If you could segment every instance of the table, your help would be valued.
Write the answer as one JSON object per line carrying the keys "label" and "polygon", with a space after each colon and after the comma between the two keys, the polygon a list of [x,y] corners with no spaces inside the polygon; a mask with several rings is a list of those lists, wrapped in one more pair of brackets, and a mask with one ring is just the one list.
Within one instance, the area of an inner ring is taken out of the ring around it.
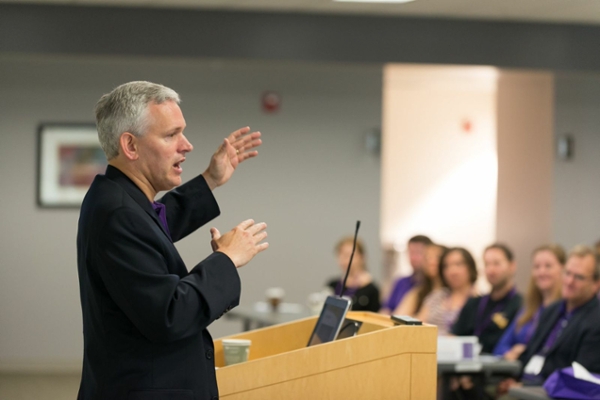
{"label": "table", "polygon": [[290,322],[314,315],[305,307],[299,304],[289,303],[281,303],[277,311],[272,311],[269,305],[265,302],[258,302],[252,305],[241,305],[231,310],[224,315],[229,319],[240,319],[243,323],[243,330],[248,331],[254,329]]}
{"label": "table", "polygon": [[450,380],[452,376],[463,375],[470,375],[480,391],[479,397],[483,398],[485,385],[494,384],[492,377],[496,376],[496,378],[501,377],[501,379],[497,379],[498,383],[502,379],[509,376],[517,376],[520,372],[522,364],[518,361],[508,361],[492,355],[480,355],[478,359],[473,361],[469,360],[456,361],[438,360],[439,392],[439,398],[445,399],[450,398]]}
{"label": "table", "polygon": [[552,400],[546,393],[543,387],[537,386],[525,386],[523,387],[516,387],[510,388],[508,394],[513,397],[517,399],[524,400]]}
{"label": "table", "polygon": [[495,356],[487,355],[481,355],[477,360],[473,361],[468,360],[458,361],[454,361],[438,360],[438,374],[457,373],[483,373],[487,375],[498,374],[515,376],[518,375],[521,369],[521,363],[518,361],[510,361],[499,358]]}

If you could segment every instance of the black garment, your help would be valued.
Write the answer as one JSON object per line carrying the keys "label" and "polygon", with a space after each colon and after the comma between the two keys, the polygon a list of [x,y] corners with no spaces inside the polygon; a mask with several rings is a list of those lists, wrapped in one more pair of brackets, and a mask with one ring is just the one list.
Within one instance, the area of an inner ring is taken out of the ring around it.
{"label": "black garment", "polygon": [[[546,354],[544,365],[540,373],[541,378],[545,379],[556,370],[571,366],[574,360],[593,373],[600,373],[600,302],[595,295],[592,299],[574,311],[566,326]],[[524,368],[533,356],[540,353],[549,335],[560,316],[563,301],[558,301],[547,307],[541,315],[539,324],[526,349],[519,359]]]}
{"label": "black garment", "polygon": [[[470,298],[461,311],[456,321],[452,327],[451,333],[458,336],[478,336],[481,345],[483,353],[492,353],[494,348],[506,329],[515,317],[521,307],[522,301],[521,295],[517,293],[509,293],[504,297],[497,301],[485,296]],[[480,303],[487,297],[487,304],[481,310]],[[479,335],[478,329],[482,331]]]}
{"label": "black garment", "polygon": [[188,272],[173,242],[183,238],[219,214],[219,208],[204,178],[200,176],[165,195],[160,201],[166,206],[169,237],[147,197],[129,178],[116,168],[109,166],[105,175],[97,175],[82,204],[78,228],[77,244],[80,293],[83,317],[84,355],[82,376],[78,399],[145,400],[204,400],[218,396],[215,373],[213,340],[205,328],[225,312],[238,304],[241,286],[237,270],[231,260],[223,253],[215,252]]}
{"label": "black garment", "polygon": [[[367,285],[356,290],[352,297],[352,304],[351,311],[370,311],[375,312],[379,311],[380,307],[379,290],[375,284],[371,282]],[[330,287],[337,295],[342,283],[339,278],[328,281],[327,286]],[[348,293],[352,289],[347,289],[346,293]]]}

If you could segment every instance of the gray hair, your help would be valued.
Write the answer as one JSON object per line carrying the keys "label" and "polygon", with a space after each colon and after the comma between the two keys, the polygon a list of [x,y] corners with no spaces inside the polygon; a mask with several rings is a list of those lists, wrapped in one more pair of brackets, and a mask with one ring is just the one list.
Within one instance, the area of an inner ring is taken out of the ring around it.
{"label": "gray hair", "polygon": [[129,132],[136,136],[143,136],[148,126],[148,104],[153,103],[160,104],[170,100],[180,104],[180,97],[175,91],[162,85],[144,81],[135,81],[123,84],[100,98],[95,107],[96,123],[100,143],[109,161],[119,155],[119,139],[122,133]]}
{"label": "gray hair", "polygon": [[593,249],[587,246],[583,245],[576,245],[569,253],[569,258],[574,257],[583,258],[589,256],[593,257],[594,261],[593,279],[597,282],[600,278],[600,258],[597,252]]}

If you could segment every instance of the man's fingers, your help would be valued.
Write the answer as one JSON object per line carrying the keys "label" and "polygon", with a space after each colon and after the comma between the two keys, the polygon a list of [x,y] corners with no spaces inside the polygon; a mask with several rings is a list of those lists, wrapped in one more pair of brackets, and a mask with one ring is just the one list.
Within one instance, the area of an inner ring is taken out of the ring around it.
{"label": "man's fingers", "polygon": [[243,230],[246,230],[253,225],[254,225],[254,221],[253,219],[249,219],[242,222],[238,225],[238,229],[239,228]]}
{"label": "man's fingers", "polygon": [[260,132],[254,132],[253,134],[240,138],[233,143],[237,149],[250,149],[259,146],[262,142],[261,136]]}
{"label": "man's fingers", "polygon": [[230,140],[227,138],[225,138],[220,149],[218,150],[221,150],[225,152],[230,148],[235,148],[232,144]]}
{"label": "man's fingers", "polygon": [[265,243],[261,243],[256,246],[257,252],[259,253],[265,250],[269,247],[269,243],[267,242],[263,242]]}
{"label": "man's fingers", "polygon": [[258,154],[258,152],[256,151],[251,151],[253,152],[249,152],[241,154],[240,153],[239,161],[241,162],[246,160],[250,158],[256,157]]}
{"label": "man's fingers", "polygon": [[262,143],[261,137],[261,133],[258,131],[252,133],[245,136],[239,138],[234,141],[236,145],[249,147],[251,143],[257,142],[257,144],[258,144]]}
{"label": "man's fingers", "polygon": [[266,223],[263,222],[255,224],[254,219],[247,219],[239,224],[232,230],[225,234],[217,244],[215,239],[221,235],[216,228],[211,228],[211,236],[213,236],[211,243],[214,251],[220,251],[230,257],[237,268],[241,267],[248,263],[255,255],[267,249],[270,244],[261,242],[267,238]]}
{"label": "man's fingers", "polygon": [[262,144],[261,133],[257,131],[258,132],[253,132],[244,136],[240,136],[234,139],[231,135],[227,138],[233,146],[237,149],[241,151],[245,149],[249,149],[258,146]]}
{"label": "man's fingers", "polygon": [[212,240],[216,240],[220,239],[221,235],[218,229],[214,227],[213,226],[210,230]]}
{"label": "man's fingers", "polygon": [[234,148],[239,151],[240,155],[245,152],[249,150],[251,150],[261,145],[263,140],[259,139],[258,139],[247,141],[243,143],[239,141],[233,144]]}
{"label": "man's fingers", "polygon": [[261,223],[257,223],[249,227],[248,230],[252,235],[256,235],[257,233],[266,229],[267,225],[266,223],[262,222]]}
{"label": "man's fingers", "polygon": [[250,131],[250,127],[248,126],[241,128],[231,133],[228,137],[232,143],[233,142],[235,141],[239,138]]}
{"label": "man's fingers", "polygon": [[267,232],[262,232],[254,236],[255,243],[259,243],[265,239],[267,238]]}
{"label": "man's fingers", "polygon": [[249,134],[245,134],[249,131],[249,127],[245,127],[234,132],[224,141],[223,147],[226,151],[230,151],[230,149],[236,153],[239,163],[251,158],[255,157],[259,154],[254,149],[262,144],[261,136],[261,132],[253,132]]}

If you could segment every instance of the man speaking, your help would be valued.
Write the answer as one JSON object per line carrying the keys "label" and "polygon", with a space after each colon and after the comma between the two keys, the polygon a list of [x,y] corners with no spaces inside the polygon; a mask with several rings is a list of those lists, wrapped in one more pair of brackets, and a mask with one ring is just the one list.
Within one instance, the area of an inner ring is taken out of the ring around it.
{"label": "man speaking", "polygon": [[[222,236],[216,228],[211,229],[213,253],[188,271],[174,244],[217,216],[220,211],[211,191],[228,181],[240,163],[257,155],[255,148],[261,144],[260,132],[249,133],[249,128],[242,128],[228,136],[214,154],[205,172],[181,186],[182,163],[193,147],[183,134],[186,124],[179,106],[179,95],[169,88],[148,82],[129,82],[101,97],[96,106],[96,121],[100,142],[109,162],[105,175],[96,176],[82,204],[77,237],[78,267],[83,318],[84,356],[79,399],[175,400],[214,399],[218,397],[214,365],[213,341],[206,328],[211,323],[239,303],[241,285],[237,270],[266,248],[266,224],[247,220]],[[175,188],[158,201],[153,201],[157,193]]]}

